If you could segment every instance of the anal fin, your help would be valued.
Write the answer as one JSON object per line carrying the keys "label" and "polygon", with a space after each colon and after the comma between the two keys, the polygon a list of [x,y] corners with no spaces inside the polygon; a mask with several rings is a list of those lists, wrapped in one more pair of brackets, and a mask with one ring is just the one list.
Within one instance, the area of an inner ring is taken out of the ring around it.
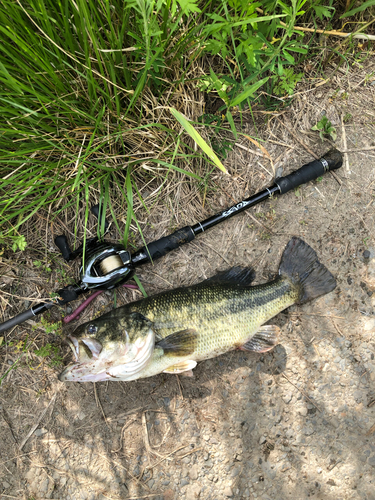
{"label": "anal fin", "polygon": [[270,350],[276,346],[279,342],[280,332],[280,327],[273,325],[263,325],[253,337],[238,349],[243,350],[261,353],[266,352]]}
{"label": "anal fin", "polygon": [[188,376],[192,376],[192,369],[196,368],[197,362],[192,360],[188,360],[183,362],[182,362],[171,366],[163,371],[164,373],[177,374],[187,372],[186,375]]}

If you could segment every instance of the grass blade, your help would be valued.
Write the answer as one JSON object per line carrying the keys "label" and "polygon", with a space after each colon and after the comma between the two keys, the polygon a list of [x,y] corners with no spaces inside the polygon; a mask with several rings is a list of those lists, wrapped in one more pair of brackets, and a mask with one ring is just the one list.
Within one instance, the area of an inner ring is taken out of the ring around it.
{"label": "grass blade", "polygon": [[250,97],[253,97],[256,90],[262,86],[266,81],[268,81],[269,77],[266,77],[247,88],[233,100],[230,104],[231,108],[238,105]]}
{"label": "grass blade", "polygon": [[229,174],[217,156],[212,149],[195,129],[187,119],[186,117],[173,108],[169,108],[172,114],[196,143],[207,155],[220,170],[227,174]]}

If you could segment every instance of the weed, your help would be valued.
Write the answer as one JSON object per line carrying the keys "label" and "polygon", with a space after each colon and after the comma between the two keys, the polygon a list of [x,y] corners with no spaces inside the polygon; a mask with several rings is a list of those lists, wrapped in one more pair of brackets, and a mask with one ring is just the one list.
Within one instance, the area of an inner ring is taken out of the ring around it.
{"label": "weed", "polygon": [[274,78],[276,82],[274,89],[274,93],[279,96],[287,94],[292,95],[294,91],[296,84],[303,78],[303,73],[295,74],[292,68],[285,68],[283,75]]}
{"label": "weed", "polygon": [[49,357],[50,359],[48,364],[52,367],[61,365],[62,363],[63,358],[60,356],[58,347],[53,345],[49,343],[48,343],[39,349],[34,350],[34,354],[40,357],[45,358]]}
{"label": "weed", "polygon": [[20,251],[24,251],[27,245],[26,240],[24,235],[16,234],[14,230],[9,230],[8,232],[0,231],[0,245],[10,246],[12,248],[13,252],[20,250]]}
{"label": "weed", "polygon": [[366,74],[365,79],[364,86],[365,86],[374,78],[375,72],[370,72],[372,73]]}
{"label": "weed", "polygon": [[[46,334],[50,334],[52,333],[59,336],[62,335],[62,322],[60,321],[56,322],[52,322],[47,318],[48,314],[45,314],[41,319],[40,323],[44,329]],[[37,325],[32,327],[33,330],[37,329],[35,328],[40,328],[40,324]]]}
{"label": "weed", "polygon": [[58,282],[62,284],[66,284],[68,277],[67,271],[63,268],[62,267],[58,267],[56,270],[57,276],[56,278]]}
{"label": "weed", "polygon": [[40,260],[37,260],[33,261],[33,263],[34,266],[43,270],[46,272],[50,273],[52,271],[51,268],[47,265],[43,264]]}
{"label": "weed", "polygon": [[213,137],[211,141],[211,144],[214,151],[223,158],[226,159],[229,152],[233,151],[233,142],[228,140],[224,138]]}
{"label": "weed", "polygon": [[335,141],[337,137],[336,129],[328,119],[326,115],[324,115],[317,123],[317,124],[310,128],[314,131],[319,131],[319,134],[322,141],[326,137],[331,137],[333,141]]}
{"label": "weed", "polygon": [[[362,3],[357,7],[355,7],[355,8],[345,12],[340,18],[341,19],[352,16],[360,12],[364,11],[368,8],[372,6],[375,6],[375,0],[369,0]],[[353,7],[354,2],[351,2],[351,6]]]}
{"label": "weed", "polygon": [[271,239],[271,233],[270,233],[267,231],[263,231],[260,235],[260,237],[259,235],[260,240],[265,241],[267,241]]}

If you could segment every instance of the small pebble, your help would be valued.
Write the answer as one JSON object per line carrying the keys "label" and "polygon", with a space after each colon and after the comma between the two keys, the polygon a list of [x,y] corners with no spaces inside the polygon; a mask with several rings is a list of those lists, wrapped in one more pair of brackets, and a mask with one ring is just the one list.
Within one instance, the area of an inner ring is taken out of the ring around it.
{"label": "small pebble", "polygon": [[44,428],[40,428],[35,430],[34,434],[36,437],[40,437],[47,433],[48,431]]}
{"label": "small pebble", "polygon": [[364,330],[366,331],[370,331],[375,328],[375,318],[371,318],[371,319],[366,320],[364,326]]}
{"label": "small pebble", "polygon": [[197,484],[189,486],[186,492],[185,500],[195,500],[199,497],[201,492],[201,487],[198,485]]}
{"label": "small pebble", "polygon": [[171,489],[169,489],[165,491],[164,492],[163,500],[174,500],[175,496],[175,494],[173,490]]}
{"label": "small pebble", "polygon": [[292,400],[293,394],[290,392],[286,393],[283,397],[283,401],[287,404]]}
{"label": "small pebble", "polygon": [[298,409],[298,413],[302,416],[306,417],[308,413],[308,409],[305,407],[300,408]]}
{"label": "small pebble", "polygon": [[235,477],[240,473],[240,469],[238,468],[234,468],[231,473],[231,477]]}
{"label": "small pebble", "polygon": [[191,480],[196,480],[198,477],[198,468],[197,464],[194,464],[191,468],[189,472],[189,476]]}
{"label": "small pebble", "polygon": [[311,435],[315,432],[313,428],[311,427],[307,427],[305,428],[304,429],[304,433],[306,436],[310,436]]}
{"label": "small pebble", "polygon": [[233,497],[233,492],[230,486],[228,486],[224,488],[223,493],[226,497]]}
{"label": "small pebble", "polygon": [[371,254],[369,250],[365,250],[363,253],[363,257],[366,261],[367,260],[370,258]]}

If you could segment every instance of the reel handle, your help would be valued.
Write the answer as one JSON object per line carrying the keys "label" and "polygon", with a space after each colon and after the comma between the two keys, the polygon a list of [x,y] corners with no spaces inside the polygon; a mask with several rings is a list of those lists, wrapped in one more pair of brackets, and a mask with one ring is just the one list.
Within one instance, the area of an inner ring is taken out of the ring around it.
{"label": "reel handle", "polygon": [[66,261],[70,261],[72,253],[68,243],[67,237],[65,235],[61,235],[56,237],[54,241],[56,245],[60,251],[63,257]]}
{"label": "reel handle", "polygon": [[329,171],[335,170],[341,167],[343,162],[343,157],[341,152],[336,149],[332,149],[326,153],[323,157],[318,160],[315,160],[304,165],[299,169],[284,177],[279,178],[275,180],[275,183],[279,188],[281,195],[303,184],[316,179]]}

